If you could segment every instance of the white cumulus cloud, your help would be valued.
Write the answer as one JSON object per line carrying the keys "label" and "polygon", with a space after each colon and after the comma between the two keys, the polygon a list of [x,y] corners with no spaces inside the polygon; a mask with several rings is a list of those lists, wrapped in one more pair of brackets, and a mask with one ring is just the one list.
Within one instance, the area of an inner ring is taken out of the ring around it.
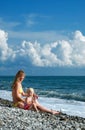
{"label": "white cumulus cloud", "polygon": [[[8,35],[5,31],[1,30],[0,31],[0,60],[3,61],[7,61],[8,59],[13,60],[16,62],[16,58],[23,61],[24,57],[25,58],[27,59],[27,63],[29,60],[34,66],[40,66],[42,67],[47,66],[51,67],[62,66],[85,66],[85,36],[79,31],[75,31],[73,38],[74,39],[69,39],[68,37],[68,40],[62,39],[64,40],[60,40],[54,41],[56,42],[42,44],[37,42],[31,43],[33,42],[24,41],[20,44],[22,45],[18,47],[14,50],[13,48],[9,47],[7,42],[8,36]],[[28,64],[26,63],[24,63],[24,64]]]}
{"label": "white cumulus cloud", "polygon": [[83,36],[83,35],[80,31],[76,31],[74,34],[74,36],[72,40],[68,39],[70,40],[63,40],[57,41],[53,43],[41,45],[41,44],[37,42],[33,43],[25,41],[22,43],[22,47],[26,55],[28,55],[28,56],[31,60],[34,65],[39,66],[85,66],[85,59],[84,61],[85,55],[85,36]]}
{"label": "white cumulus cloud", "polygon": [[5,61],[11,57],[14,58],[16,56],[13,54],[13,50],[9,47],[7,43],[8,35],[5,31],[1,30],[0,31],[0,59],[1,61]]}

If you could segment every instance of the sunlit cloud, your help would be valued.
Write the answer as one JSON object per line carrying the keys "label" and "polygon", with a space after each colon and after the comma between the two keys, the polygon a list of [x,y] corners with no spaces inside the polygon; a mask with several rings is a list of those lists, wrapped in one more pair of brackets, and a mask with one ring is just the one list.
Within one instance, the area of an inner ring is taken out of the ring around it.
{"label": "sunlit cloud", "polygon": [[0,59],[1,61],[5,61],[10,58],[12,58],[12,60],[15,56],[15,55],[12,49],[10,48],[9,47],[7,43],[8,35],[7,33],[1,30],[0,31]]}
{"label": "sunlit cloud", "polygon": [[6,61],[10,60],[11,63],[12,61],[16,63],[16,59],[23,61],[23,59],[27,58],[27,62],[30,61],[32,65],[37,66],[44,67],[48,66],[47,67],[66,66],[85,66],[85,59],[84,61],[85,55],[85,36],[79,31],[75,31],[74,33],[73,40],[72,38],[67,40],[65,39],[61,40],[61,39],[51,43],[47,43],[43,44],[37,42],[23,41],[22,42],[20,46],[14,49],[15,48],[11,48],[9,44],[7,43],[8,35],[5,31],[1,30],[0,31],[0,61]]}
{"label": "sunlit cloud", "polygon": [[31,59],[32,63],[33,64],[37,66],[52,66],[50,67],[55,66],[85,66],[85,59],[84,61],[85,55],[85,35],[84,37],[80,31],[76,31],[74,34],[74,36],[72,40],[69,39],[68,41],[64,40],[57,41],[50,44],[46,44],[42,45],[41,44],[36,42],[34,43],[29,42],[25,41],[22,44],[22,46],[25,51],[26,55]]}

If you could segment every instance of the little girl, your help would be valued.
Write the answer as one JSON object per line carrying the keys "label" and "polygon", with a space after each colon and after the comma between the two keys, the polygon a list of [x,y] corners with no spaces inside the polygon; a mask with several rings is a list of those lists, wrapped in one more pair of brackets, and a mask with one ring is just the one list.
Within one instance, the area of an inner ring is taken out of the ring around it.
{"label": "little girl", "polygon": [[44,112],[48,112],[52,114],[60,114],[60,112],[53,110],[48,109],[40,105],[39,107],[39,104],[36,99],[39,98],[35,96],[37,96],[35,93],[33,88],[29,88],[27,91],[28,96],[27,97],[25,103],[26,103],[25,110],[28,110],[32,109],[32,108],[38,112],[38,110],[40,110]]}
{"label": "little girl", "polygon": [[33,88],[29,88],[27,91],[28,96],[26,97],[25,104],[26,102],[25,111],[27,109],[28,110],[32,109],[32,108],[38,112],[38,110],[35,102],[36,98],[34,95],[35,95],[34,89]]}

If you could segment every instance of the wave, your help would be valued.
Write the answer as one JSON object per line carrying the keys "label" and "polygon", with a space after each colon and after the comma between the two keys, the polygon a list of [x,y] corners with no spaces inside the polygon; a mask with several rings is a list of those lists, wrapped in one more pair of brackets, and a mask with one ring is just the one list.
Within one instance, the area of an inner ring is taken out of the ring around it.
{"label": "wave", "polygon": [[80,94],[77,92],[70,93],[72,92],[67,93],[63,92],[64,93],[61,92],[48,90],[36,90],[36,93],[41,96],[44,97],[51,97],[63,99],[72,100],[81,101],[85,101],[85,94],[84,93],[80,93]]}

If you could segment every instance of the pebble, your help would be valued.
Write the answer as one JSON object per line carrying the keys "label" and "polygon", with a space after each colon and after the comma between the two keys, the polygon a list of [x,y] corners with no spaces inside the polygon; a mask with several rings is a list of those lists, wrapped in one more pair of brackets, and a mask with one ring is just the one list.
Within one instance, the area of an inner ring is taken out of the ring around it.
{"label": "pebble", "polygon": [[62,113],[59,115],[54,115],[44,112],[37,112],[29,110],[25,110],[17,108],[12,107],[12,103],[13,102],[9,101],[3,99],[0,99],[0,130],[85,130],[85,118],[74,116],[72,116]]}

